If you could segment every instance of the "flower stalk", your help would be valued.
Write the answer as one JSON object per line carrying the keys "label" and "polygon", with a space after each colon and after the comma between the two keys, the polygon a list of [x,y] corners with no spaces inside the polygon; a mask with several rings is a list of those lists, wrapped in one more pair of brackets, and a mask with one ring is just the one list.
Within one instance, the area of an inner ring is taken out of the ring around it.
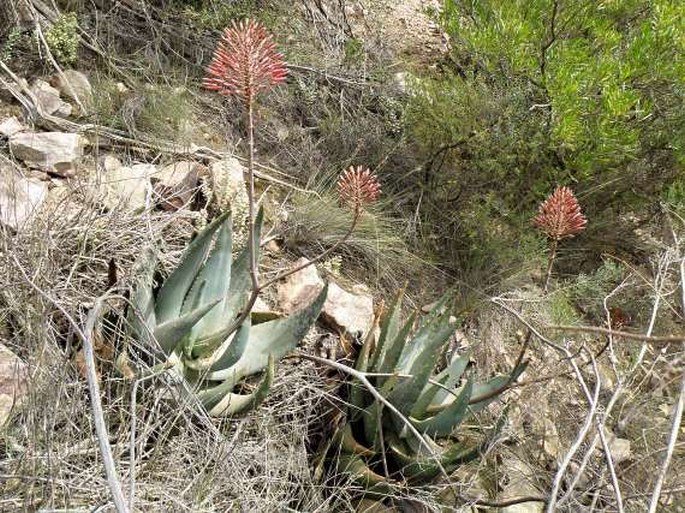
{"label": "flower stalk", "polygon": [[248,316],[261,290],[290,275],[327,257],[351,236],[366,206],[376,201],[381,191],[378,181],[368,168],[352,166],[341,175],[338,184],[338,191],[341,204],[351,207],[354,213],[350,228],[343,237],[332,246],[308,262],[282,273],[263,284],[259,280],[257,254],[259,242],[256,238],[255,213],[256,202],[254,176],[255,147],[254,128],[254,102],[258,95],[285,81],[287,71],[282,55],[276,50],[276,46],[268,32],[258,22],[247,20],[226,28],[217,46],[203,82],[205,88],[225,96],[235,96],[241,101],[246,119],[248,151],[247,166],[245,179],[247,187],[249,224],[248,243],[251,290],[250,298],[241,314],[233,323],[230,332],[235,331]]}

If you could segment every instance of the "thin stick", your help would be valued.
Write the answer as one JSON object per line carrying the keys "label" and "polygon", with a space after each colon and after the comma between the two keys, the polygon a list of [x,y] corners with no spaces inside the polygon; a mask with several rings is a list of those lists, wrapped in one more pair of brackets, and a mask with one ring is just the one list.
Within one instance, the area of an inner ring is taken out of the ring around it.
{"label": "thin stick", "polygon": [[86,376],[88,385],[94,424],[107,480],[112,494],[114,504],[118,513],[129,513],[118,476],[113,456],[109,442],[109,438],[100,399],[100,389],[96,373],[93,343],[92,338],[95,324],[99,315],[103,302],[107,295],[97,298],[87,317],[84,331],[64,307],[36,285],[28,275],[15,255],[11,255],[15,264],[26,281],[34,290],[57,308],[65,317],[83,343],[86,369]]}
{"label": "thin stick", "polygon": [[569,359],[579,377],[583,389],[586,394],[590,407],[585,422],[572,445],[568,451],[555,476],[546,511],[548,513],[554,513],[558,495],[562,480],[567,468],[570,464],[573,457],[580,448],[584,441],[592,425],[594,416],[597,409],[600,390],[600,380],[596,382],[593,396],[590,397],[578,368],[573,357]]}
{"label": "thin stick", "polygon": [[568,331],[575,332],[582,332],[595,333],[637,340],[652,344],[667,344],[681,342],[685,342],[685,335],[667,336],[653,336],[608,329],[599,327],[585,326],[555,325],[546,325],[547,329]]}
{"label": "thin stick", "polygon": [[[677,440],[681,424],[683,412],[685,405],[685,373],[683,373],[681,380],[680,395],[673,416],[673,420],[666,453],[652,494],[648,513],[655,513],[657,509],[663,485],[672,457]],[[685,312],[685,258],[681,258],[680,269],[683,309]]]}

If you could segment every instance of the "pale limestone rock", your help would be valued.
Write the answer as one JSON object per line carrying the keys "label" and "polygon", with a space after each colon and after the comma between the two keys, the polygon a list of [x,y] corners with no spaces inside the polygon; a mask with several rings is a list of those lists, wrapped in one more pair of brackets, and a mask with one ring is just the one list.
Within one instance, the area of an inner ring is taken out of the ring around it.
{"label": "pale limestone rock", "polygon": [[26,364],[16,355],[4,345],[0,343],[0,428],[6,423],[13,408],[21,405],[25,398],[27,393],[28,370]]}
{"label": "pale limestone rock", "polygon": [[0,135],[8,138],[26,129],[16,117],[12,116],[3,120],[0,124]]}
{"label": "pale limestone rock", "polygon": [[60,92],[45,81],[39,79],[34,82],[31,88],[31,91],[34,95],[39,103],[43,113],[50,115],[54,114],[60,117],[67,117],[71,115],[72,109],[71,105],[63,101],[60,97]]}
{"label": "pale limestone rock", "polygon": [[47,197],[48,187],[46,183],[25,178],[10,169],[0,169],[0,223],[5,226],[15,231],[19,231],[25,224],[31,220],[35,213]]}
{"label": "pale limestone rock", "polygon": [[[277,299],[280,308],[285,314],[289,314],[299,310],[310,304],[324,287],[324,283],[314,265],[311,265],[289,276],[278,286]],[[309,261],[303,257],[296,261],[293,267],[298,267]]]}
{"label": "pale limestone rock", "polygon": [[322,314],[325,320],[336,328],[350,334],[366,335],[373,325],[373,298],[366,287],[357,284],[351,293],[332,282],[329,285],[327,297],[323,307]]}
{"label": "pale limestone rock", "polygon": [[192,199],[197,192],[200,177],[205,176],[207,172],[206,167],[194,161],[181,161],[166,166],[161,169],[151,176],[151,181],[154,187],[154,191],[158,197],[158,203],[161,208],[165,210],[177,210],[189,204]]}
{"label": "pale limestone rock", "polygon": [[244,175],[244,167],[236,158],[230,157],[210,163],[208,176],[203,179],[201,187],[203,195],[216,210],[223,212],[230,209],[232,213],[234,233],[234,243],[238,246],[244,245],[248,237],[247,224],[249,209],[249,204]]}
{"label": "pale limestone rock", "polygon": [[[501,470],[508,479],[508,483],[497,500],[505,500],[508,498],[527,496],[538,496],[540,494],[532,484],[535,480],[535,472],[529,465],[517,458],[507,458],[502,464]],[[500,510],[503,513],[543,513],[544,509],[544,503],[531,501],[512,505],[505,507]]]}
{"label": "pale limestone rock", "polygon": [[57,132],[21,132],[12,136],[9,140],[10,149],[14,157],[25,162],[27,166],[40,169],[64,177],[70,177],[75,175],[78,161],[83,156],[84,148],[87,142],[85,138],[77,134]]}
{"label": "pale limestone rock", "polygon": [[[330,282],[326,299],[322,311],[322,316],[325,321],[340,331],[353,335],[366,335],[373,325],[373,298],[365,287],[358,285],[350,292],[342,288],[334,282]],[[310,265],[286,278],[278,287],[278,303],[281,310],[286,314],[295,312],[310,304],[324,287],[324,283],[314,265]],[[292,267],[298,267],[308,262],[307,258],[301,257]]]}
{"label": "pale limestone rock", "polygon": [[131,210],[141,210],[146,208],[148,192],[150,188],[150,178],[156,171],[156,166],[148,164],[139,164],[129,167],[115,167],[101,177],[102,201],[107,208],[111,210],[121,207]]}
{"label": "pale limestone rock", "polygon": [[80,103],[87,112],[80,112],[85,115],[92,106],[93,98],[92,87],[87,77],[81,72],[74,70],[64,70],[62,74],[56,74],[51,78],[50,85],[59,91],[62,96],[69,99],[78,105]]}
{"label": "pale limestone rock", "polygon": [[630,440],[619,438],[611,432],[605,429],[604,431],[606,439],[608,443],[610,455],[615,466],[632,458],[631,445]]}

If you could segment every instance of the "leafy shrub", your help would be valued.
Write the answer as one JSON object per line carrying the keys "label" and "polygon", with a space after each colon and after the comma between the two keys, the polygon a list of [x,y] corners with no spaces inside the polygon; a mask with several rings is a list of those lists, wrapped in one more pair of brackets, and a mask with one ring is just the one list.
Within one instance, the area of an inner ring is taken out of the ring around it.
{"label": "leafy shrub", "polygon": [[46,33],[45,38],[51,51],[57,60],[63,64],[68,65],[74,64],[77,59],[79,46],[78,19],[75,13],[71,12],[69,13],[61,14]]}

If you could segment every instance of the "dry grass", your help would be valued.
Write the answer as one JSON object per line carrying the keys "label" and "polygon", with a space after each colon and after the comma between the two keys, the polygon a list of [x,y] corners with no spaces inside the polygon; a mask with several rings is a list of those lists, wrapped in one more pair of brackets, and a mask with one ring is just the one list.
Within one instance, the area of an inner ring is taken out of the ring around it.
{"label": "dry grass", "polygon": [[[169,265],[174,263],[192,231],[192,223],[179,214],[132,214],[125,211],[103,212],[90,201],[87,187],[65,193],[63,199],[50,205],[28,231],[2,239],[2,274],[0,316],[4,327],[2,341],[30,365],[28,400],[2,435],[0,466],[0,511],[31,511],[42,508],[96,508],[113,509],[95,437],[86,385],[75,359],[81,344],[55,304],[61,305],[81,324],[94,300],[106,290],[108,261],[113,258],[117,265],[122,294],[133,277],[130,272],[141,249],[154,242]],[[107,351],[100,351],[98,361],[106,423],[123,488],[128,492],[132,467],[130,438],[132,421],[135,415],[135,502],[137,511],[246,511],[311,510],[327,503],[321,488],[310,474],[307,449],[309,424],[313,413],[326,395],[324,383],[310,365],[285,363],[280,367],[270,402],[249,416],[221,421],[208,419],[198,406],[179,395],[177,388],[162,375],[138,383],[135,404],[130,401],[134,382],[121,377]],[[114,346],[115,355],[126,351],[139,370],[153,365],[148,348],[137,347],[135,341],[128,339],[122,314],[127,300],[121,295],[110,301],[99,331]],[[52,299],[48,300],[30,285],[28,279]]]}

